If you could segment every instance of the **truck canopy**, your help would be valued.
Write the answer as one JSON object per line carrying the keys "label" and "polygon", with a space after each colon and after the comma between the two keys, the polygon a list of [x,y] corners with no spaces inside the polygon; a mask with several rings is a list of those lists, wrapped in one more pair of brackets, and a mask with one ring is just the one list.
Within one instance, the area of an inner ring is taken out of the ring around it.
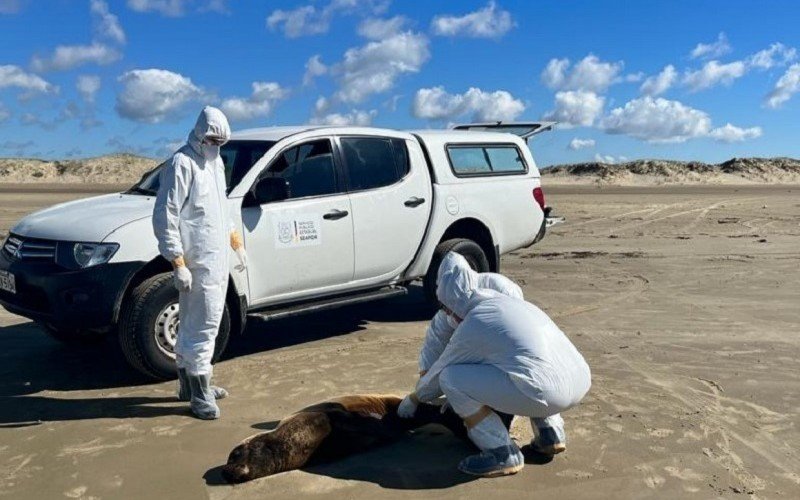
{"label": "truck canopy", "polygon": [[487,131],[507,133],[513,134],[519,136],[527,141],[532,136],[545,131],[551,130],[557,122],[504,122],[499,121],[495,122],[474,123],[454,125],[453,130],[480,131]]}

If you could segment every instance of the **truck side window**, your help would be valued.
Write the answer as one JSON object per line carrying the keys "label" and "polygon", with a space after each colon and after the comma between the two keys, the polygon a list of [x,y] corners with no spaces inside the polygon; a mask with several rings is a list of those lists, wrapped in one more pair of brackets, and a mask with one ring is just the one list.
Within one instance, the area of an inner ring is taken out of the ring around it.
{"label": "truck side window", "polygon": [[228,194],[236,186],[252,167],[275,143],[274,141],[231,140],[220,148],[220,154],[225,168],[225,172]]}
{"label": "truck side window", "polygon": [[467,174],[484,173],[491,172],[491,168],[487,157],[484,153],[484,149],[479,147],[454,147],[448,149],[448,154],[451,162],[456,173]]}
{"label": "truck side window", "polygon": [[282,153],[276,158],[263,175],[267,177],[283,178],[288,182],[290,191],[290,198],[299,198],[332,194],[338,192],[335,167],[330,140],[324,139],[310,142],[290,148]]}
{"label": "truck side window", "polygon": [[351,137],[341,139],[342,148],[349,175],[350,189],[354,191],[382,187],[396,183],[408,173],[409,167],[407,147],[404,140],[398,139],[371,137]]}
{"label": "truck side window", "polygon": [[493,172],[521,172],[525,171],[525,165],[522,160],[517,149],[513,147],[487,147],[485,149]]}
{"label": "truck side window", "polygon": [[522,173],[527,173],[527,167],[516,145],[449,145],[446,149],[454,173],[458,176],[485,176]]}

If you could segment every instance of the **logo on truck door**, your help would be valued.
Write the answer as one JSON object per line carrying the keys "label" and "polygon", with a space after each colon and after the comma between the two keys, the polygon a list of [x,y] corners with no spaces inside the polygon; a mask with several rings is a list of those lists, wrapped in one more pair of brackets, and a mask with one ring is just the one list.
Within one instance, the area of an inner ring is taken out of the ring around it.
{"label": "logo on truck door", "polygon": [[275,245],[277,249],[321,245],[321,222],[320,217],[316,215],[301,214],[291,216],[277,217],[274,221]]}

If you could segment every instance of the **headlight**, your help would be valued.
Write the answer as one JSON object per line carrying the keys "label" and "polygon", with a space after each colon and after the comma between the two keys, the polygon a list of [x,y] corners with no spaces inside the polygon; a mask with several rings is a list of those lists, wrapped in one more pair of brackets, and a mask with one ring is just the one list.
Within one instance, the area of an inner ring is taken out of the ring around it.
{"label": "headlight", "polygon": [[73,250],[73,254],[76,262],[81,268],[85,268],[107,263],[113,256],[119,248],[119,244],[115,243],[75,243]]}

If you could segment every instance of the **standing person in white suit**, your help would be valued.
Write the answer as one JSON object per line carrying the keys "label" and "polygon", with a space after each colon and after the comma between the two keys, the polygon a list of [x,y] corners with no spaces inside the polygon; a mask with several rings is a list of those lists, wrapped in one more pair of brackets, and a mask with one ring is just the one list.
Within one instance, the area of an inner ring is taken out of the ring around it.
{"label": "standing person in white suit", "polygon": [[495,411],[530,417],[536,436],[533,447],[543,452],[553,454],[563,451],[566,440],[562,420],[559,413],[577,404],[587,393],[591,384],[590,370],[584,359],[568,339],[546,314],[532,304],[494,290],[479,287],[480,276],[469,269],[465,262],[456,261],[440,268],[437,295],[452,327],[458,325],[441,353],[418,382],[415,392],[406,397],[397,412],[402,418],[413,415],[418,401],[430,401],[444,394],[452,408],[464,419],[470,439],[482,450],[481,454],[465,458],[458,468],[468,474],[490,477],[517,473],[524,465],[524,458]]}
{"label": "standing person in white suit", "polygon": [[175,285],[179,292],[179,318],[178,337],[175,348],[176,362],[179,378],[178,398],[190,402],[191,411],[200,419],[217,419],[221,413],[215,401],[228,395],[225,390],[210,385],[215,342],[223,313],[228,282],[228,245],[234,250],[241,266],[246,266],[246,257],[241,236],[234,229],[228,211],[224,165],[220,156],[220,147],[230,139],[230,127],[224,114],[216,108],[204,107],[186,143],[165,165],[160,175],[160,183],[152,218],[154,231],[161,255],[173,265]]}

